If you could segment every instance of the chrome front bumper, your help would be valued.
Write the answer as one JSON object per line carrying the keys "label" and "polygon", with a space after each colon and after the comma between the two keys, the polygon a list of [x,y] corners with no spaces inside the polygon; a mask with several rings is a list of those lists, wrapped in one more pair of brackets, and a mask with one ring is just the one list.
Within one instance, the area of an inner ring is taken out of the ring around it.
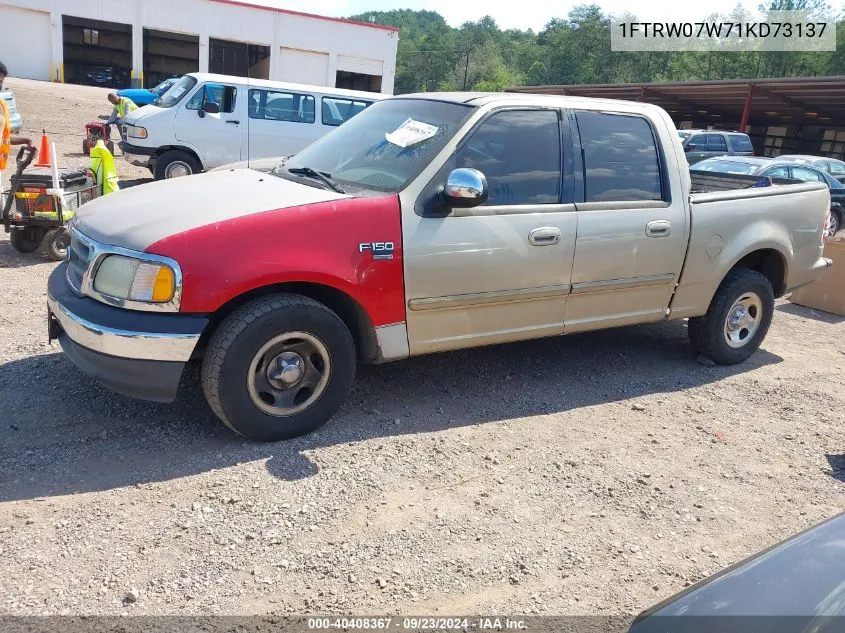
{"label": "chrome front bumper", "polygon": [[174,362],[187,362],[191,357],[200,337],[199,333],[183,334],[134,331],[104,326],[92,322],[74,313],[48,293],[48,308],[67,336],[77,344],[92,351],[120,358]]}
{"label": "chrome front bumper", "polygon": [[64,262],[54,270],[48,281],[47,306],[48,340],[59,340],[66,357],[83,372],[113,391],[135,398],[160,402],[170,402],[176,397],[186,363],[194,357],[200,338],[209,321],[204,316],[167,313],[155,313],[130,310],[108,305],[74,292],[66,278],[68,263]]}

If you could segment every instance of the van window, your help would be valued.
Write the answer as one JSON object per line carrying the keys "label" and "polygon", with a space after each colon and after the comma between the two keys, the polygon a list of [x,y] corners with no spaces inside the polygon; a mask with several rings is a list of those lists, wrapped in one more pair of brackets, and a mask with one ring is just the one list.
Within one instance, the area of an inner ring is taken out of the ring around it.
{"label": "van window", "polygon": [[321,120],[323,125],[332,126],[337,126],[359,113],[373,102],[367,101],[345,99],[330,97],[322,97]]}
{"label": "van window", "polygon": [[301,123],[315,123],[315,98],[311,95],[287,92],[268,90],[250,89],[249,94],[249,117],[253,119],[260,119]]}
{"label": "van window", "polygon": [[199,110],[204,94],[206,101],[214,101],[220,109],[220,113],[231,113],[235,111],[236,100],[237,96],[237,88],[233,86],[229,86],[218,84],[204,84],[191,98],[184,107],[190,110]]}

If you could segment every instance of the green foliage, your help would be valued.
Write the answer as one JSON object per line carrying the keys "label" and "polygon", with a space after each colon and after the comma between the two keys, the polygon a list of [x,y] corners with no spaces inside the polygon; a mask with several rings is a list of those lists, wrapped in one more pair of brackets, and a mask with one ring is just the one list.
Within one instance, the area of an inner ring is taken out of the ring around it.
{"label": "green foliage", "polygon": [[[400,28],[394,94],[432,90],[464,90],[497,91],[517,85],[627,83],[742,78],[836,75],[845,73],[845,23],[837,23],[837,52],[721,52],[704,53],[690,52],[610,52],[611,17],[594,4],[582,4],[574,7],[565,18],[554,18],[538,33],[513,29],[502,31],[490,15],[453,29],[437,12],[404,10],[362,13],[351,18]],[[803,10],[813,17],[832,10],[824,0],[770,0],[760,6],[760,11],[783,10]],[[711,17],[728,21],[746,20],[749,13],[738,6],[730,15]],[[631,14],[625,14],[626,19],[637,19]]]}

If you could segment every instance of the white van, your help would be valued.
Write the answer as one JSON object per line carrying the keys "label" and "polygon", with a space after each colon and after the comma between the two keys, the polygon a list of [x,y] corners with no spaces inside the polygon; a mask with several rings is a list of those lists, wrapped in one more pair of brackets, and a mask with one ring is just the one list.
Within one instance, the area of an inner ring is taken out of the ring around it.
{"label": "white van", "polygon": [[122,130],[124,140],[120,144],[125,158],[130,164],[148,167],[157,180],[188,175],[231,163],[294,154],[376,101],[391,96],[384,94],[202,73],[190,73],[183,76],[154,103],[137,109],[125,118]]}

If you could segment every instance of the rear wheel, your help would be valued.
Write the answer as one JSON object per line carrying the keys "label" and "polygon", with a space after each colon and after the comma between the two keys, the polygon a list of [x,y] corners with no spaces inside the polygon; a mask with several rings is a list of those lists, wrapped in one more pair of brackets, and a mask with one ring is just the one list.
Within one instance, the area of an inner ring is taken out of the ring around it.
{"label": "rear wheel", "polygon": [[64,261],[67,257],[67,251],[70,241],[70,237],[64,226],[50,230],[45,234],[41,244],[40,252],[45,256],[55,261]]}
{"label": "rear wheel", "polygon": [[720,364],[729,365],[741,363],[756,352],[766,335],[772,320],[774,308],[774,295],[770,281],[759,272],[744,268],[735,268],[728,273],[713,298],[705,316],[689,319],[688,334],[693,345],[700,354]]}
{"label": "rear wheel", "polygon": [[196,158],[190,154],[186,152],[178,150],[171,150],[158,157],[155,164],[154,176],[156,180],[161,180],[192,175],[201,171],[201,166]]}
{"label": "rear wheel", "polygon": [[41,245],[43,237],[43,231],[36,227],[27,227],[20,229],[13,229],[10,234],[10,241],[13,247],[20,253],[29,253],[35,251]]}
{"label": "rear wheel", "polygon": [[254,300],[237,310],[224,320],[211,338],[202,366],[202,384],[208,403],[217,416],[234,431],[253,440],[274,441],[288,439],[311,432],[326,423],[338,411],[349,391],[356,371],[356,351],[353,339],[344,322],[324,305],[303,296],[281,294]]}

